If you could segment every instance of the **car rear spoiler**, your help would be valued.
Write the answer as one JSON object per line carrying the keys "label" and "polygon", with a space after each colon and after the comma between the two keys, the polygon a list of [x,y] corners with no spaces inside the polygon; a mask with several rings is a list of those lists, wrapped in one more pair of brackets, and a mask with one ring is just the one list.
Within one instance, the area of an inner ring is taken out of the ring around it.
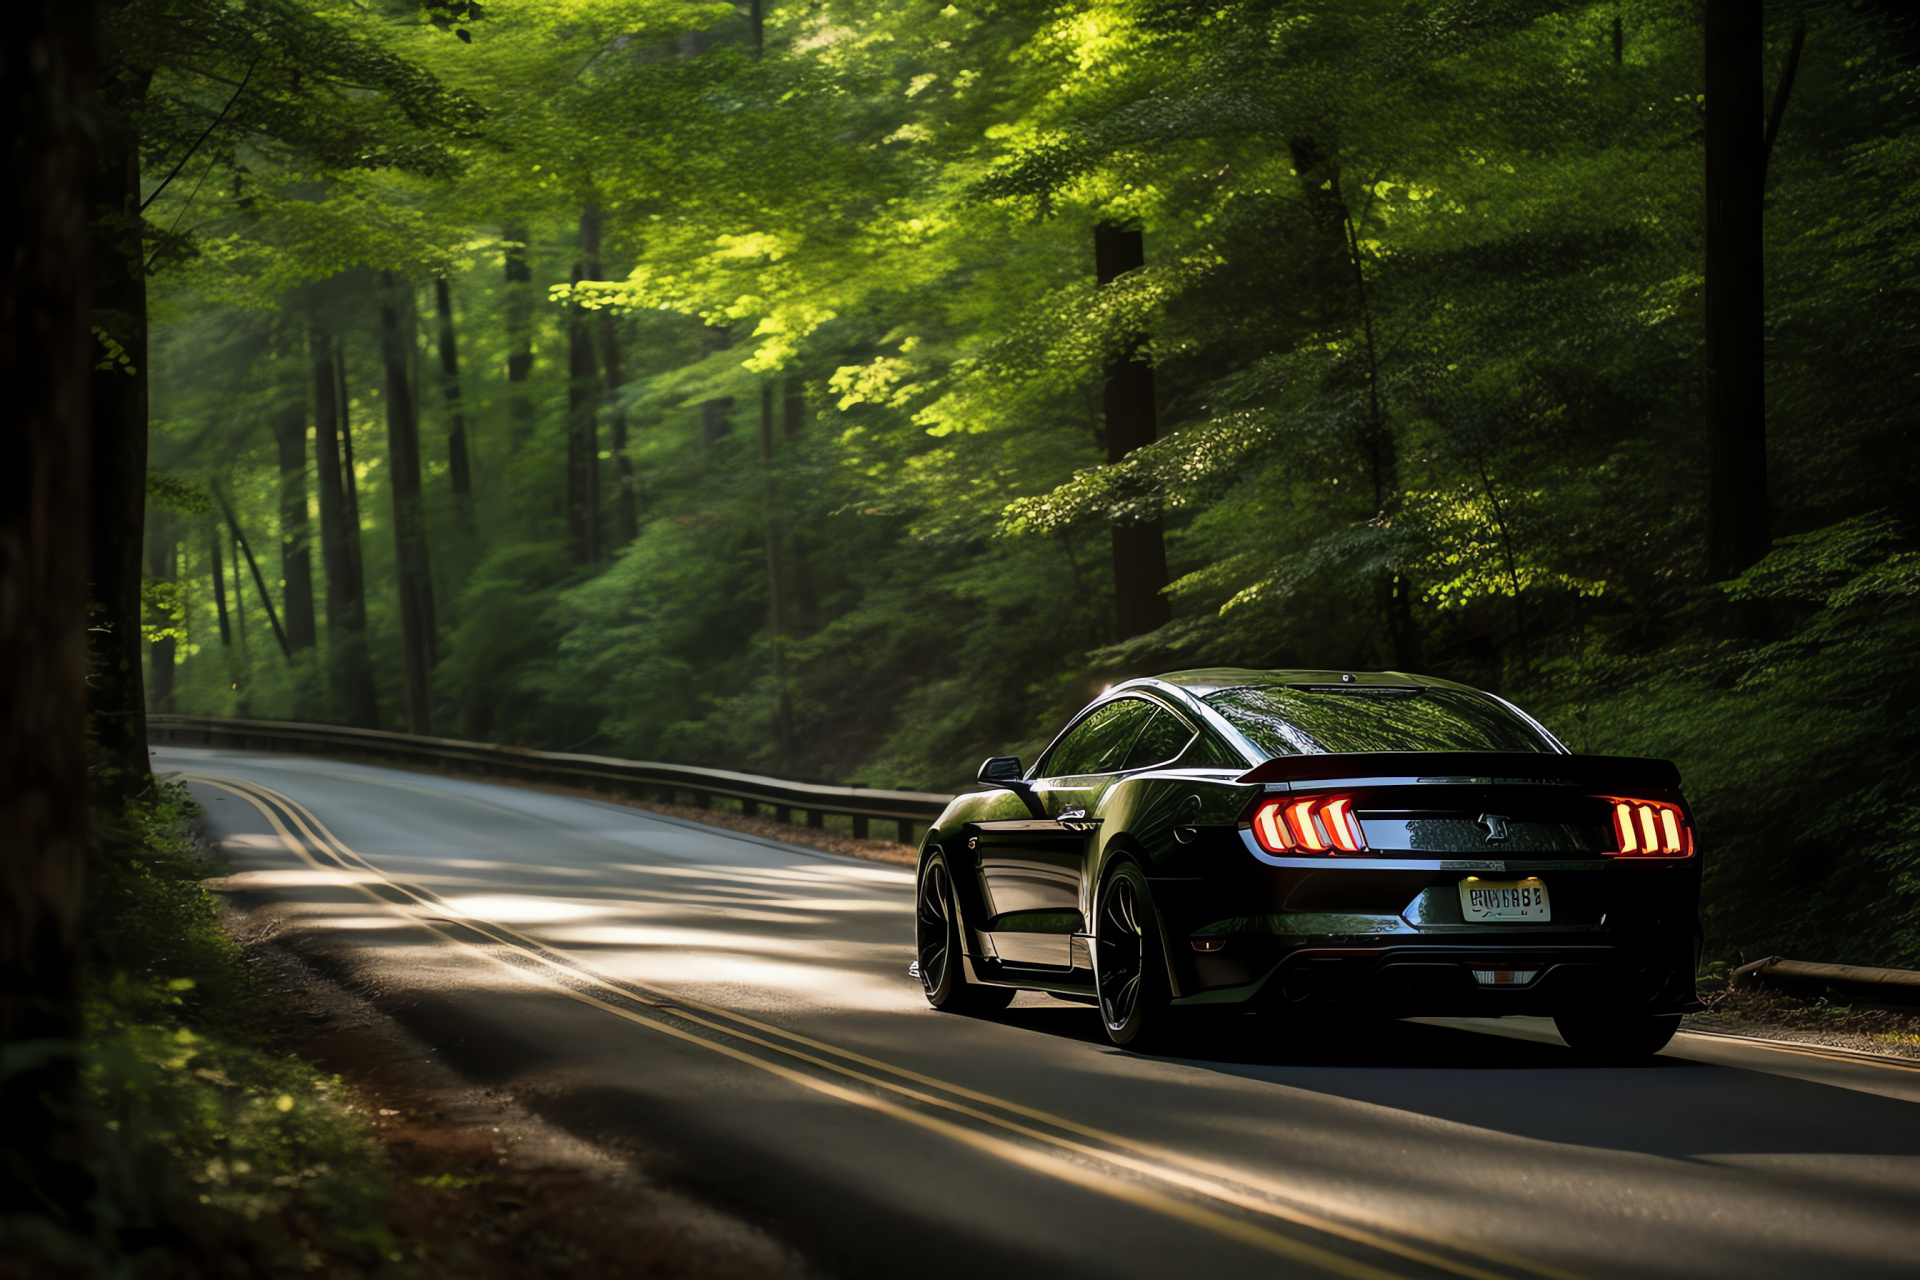
{"label": "car rear spoiler", "polygon": [[1483,752],[1380,752],[1294,755],[1271,758],[1238,778],[1241,784],[1332,781],[1406,783],[1498,784],[1506,782],[1572,786],[1603,792],[1641,787],[1678,788],[1681,778],[1674,762],[1650,758],[1570,754]]}

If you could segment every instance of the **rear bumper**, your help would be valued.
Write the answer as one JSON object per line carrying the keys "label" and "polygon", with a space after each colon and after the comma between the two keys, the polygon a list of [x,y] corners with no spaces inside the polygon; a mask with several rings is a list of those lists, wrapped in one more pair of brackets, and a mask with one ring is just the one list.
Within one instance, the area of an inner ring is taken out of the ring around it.
{"label": "rear bumper", "polygon": [[1545,1016],[1589,1007],[1670,1015],[1698,1008],[1693,986],[1697,950],[1694,938],[1646,939],[1597,945],[1588,940],[1559,944],[1543,938],[1521,942],[1498,936],[1451,940],[1445,945],[1412,944],[1303,946],[1288,951],[1251,982],[1199,989],[1175,1000],[1180,1006],[1235,1005],[1389,1016]]}

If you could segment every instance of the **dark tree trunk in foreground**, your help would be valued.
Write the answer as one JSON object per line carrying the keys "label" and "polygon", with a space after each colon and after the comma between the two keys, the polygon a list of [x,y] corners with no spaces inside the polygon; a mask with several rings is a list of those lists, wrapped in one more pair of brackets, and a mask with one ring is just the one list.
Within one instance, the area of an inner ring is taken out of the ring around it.
{"label": "dark tree trunk in foreground", "polygon": [[305,397],[290,398],[275,416],[274,429],[279,477],[279,508],[283,581],[283,611],[288,642],[294,652],[315,648],[317,639],[308,517],[306,450],[307,419]]}
{"label": "dark tree trunk in foreground", "polygon": [[533,339],[534,303],[527,228],[510,226],[503,231],[503,238],[509,243],[504,252],[505,306],[508,352],[507,370],[509,419],[511,444],[517,448],[531,436],[534,424],[534,405],[525,388],[534,362]]}
{"label": "dark tree trunk in foreground", "polygon": [[[77,1162],[72,1110],[77,1060],[63,1051],[80,1033],[77,978],[88,787],[85,744],[90,320],[88,103],[93,77],[92,6],[30,0],[12,10],[0,49],[0,135],[10,140],[0,197],[0,387],[7,408],[0,420],[0,597],[0,875],[0,1050],[19,1065],[0,1076],[0,1216],[32,1212],[84,1233],[88,1181]],[[29,1047],[38,1042],[57,1050],[40,1056]]]}
{"label": "dark tree trunk in foreground", "polygon": [[381,322],[392,495],[409,733],[430,734],[430,678],[437,659],[433,597],[421,499],[421,472],[418,435],[406,345],[403,341],[394,296],[398,286],[392,272],[382,275]]}
{"label": "dark tree trunk in foreground", "polygon": [[[156,587],[174,582],[176,576],[176,547],[171,514],[161,507],[149,511],[146,541],[148,578]],[[167,634],[149,644],[149,681],[147,696],[150,710],[159,713],[172,712],[177,641]],[[168,626],[172,621],[171,617],[155,608],[147,621],[154,626]]]}
{"label": "dark tree trunk in foreground", "polygon": [[95,790],[101,799],[115,806],[151,790],[153,783],[147,755],[141,644],[141,555],[147,460],[147,296],[141,228],[137,120],[151,72],[119,68],[103,96],[110,110],[103,123],[93,172],[91,233],[88,256],[93,276],[93,322],[121,346],[124,362],[100,351],[90,382],[89,539],[89,729],[96,754]]}
{"label": "dark tree trunk in foreground", "polygon": [[435,279],[442,391],[449,422],[447,437],[450,479],[462,532],[469,537],[474,533],[470,449],[460,383],[454,320],[449,284],[443,275]]}
{"label": "dark tree trunk in foreground", "polygon": [[[569,303],[567,313],[569,348],[568,438],[566,477],[566,511],[571,558],[575,565],[590,565],[599,559],[598,379],[589,317],[577,299]],[[576,286],[587,277],[587,264],[598,259],[599,214],[591,205],[583,213],[580,225],[582,261],[575,265],[571,281]]]}
{"label": "dark tree trunk in foreground", "polygon": [[1762,240],[1764,150],[1762,11],[1752,0],[1708,0],[1705,7],[1706,183],[1705,300],[1709,484],[1708,499],[1708,573],[1714,581],[1736,576],[1764,556],[1770,547],[1764,394],[1763,261]]}
{"label": "dark tree trunk in foreground", "polygon": [[340,450],[347,428],[339,364],[333,339],[317,327],[309,334],[316,414],[316,481],[321,531],[322,558],[327,580],[326,597],[332,686],[350,725],[364,728],[379,727],[373,677],[367,644],[364,585],[360,568],[358,520],[350,506]]}
{"label": "dark tree trunk in foreground", "polygon": [[[1162,592],[1168,581],[1162,522],[1155,520],[1113,527],[1116,637],[1124,639],[1156,630],[1168,620],[1168,604]],[[1108,368],[1104,394],[1104,412],[1109,461],[1116,464],[1132,451],[1158,438],[1153,372],[1139,355],[1140,338],[1130,340],[1127,351]],[[1096,274],[1099,285],[1109,285],[1122,274],[1145,265],[1142,232],[1103,223],[1095,229]]]}

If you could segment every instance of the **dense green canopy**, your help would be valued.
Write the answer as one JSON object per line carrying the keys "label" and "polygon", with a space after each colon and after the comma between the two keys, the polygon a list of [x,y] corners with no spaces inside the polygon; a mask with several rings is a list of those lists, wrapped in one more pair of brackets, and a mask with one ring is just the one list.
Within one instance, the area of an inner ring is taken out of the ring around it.
{"label": "dense green canopy", "polygon": [[[957,786],[984,755],[1035,747],[1064,714],[1119,676],[1206,665],[1416,669],[1493,688],[1533,709],[1576,749],[1675,757],[1701,816],[1712,952],[1920,963],[1916,500],[1920,34],[1887,5],[1829,0],[1766,4],[1768,92],[1800,49],[1766,172],[1766,356],[1773,554],[1731,583],[1705,573],[1703,33],[1693,0],[1047,0],[961,2],[512,0],[430,6],[141,3],[116,37],[156,71],[140,128],[152,206],[150,619],[152,709],[319,719],[882,785]],[[1170,621],[1140,635],[1115,631],[1114,528],[1164,530]],[[1132,356],[1152,367],[1159,440],[1111,457],[1102,386]],[[1097,283],[1098,227],[1139,228],[1146,265]]]}

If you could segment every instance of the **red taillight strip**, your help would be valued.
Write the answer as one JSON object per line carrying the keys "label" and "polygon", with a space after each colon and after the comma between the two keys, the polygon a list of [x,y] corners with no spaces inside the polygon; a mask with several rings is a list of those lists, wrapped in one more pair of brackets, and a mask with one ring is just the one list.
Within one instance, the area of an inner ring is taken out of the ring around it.
{"label": "red taillight strip", "polygon": [[1328,833],[1335,847],[1344,852],[1357,852],[1364,848],[1364,841],[1357,820],[1351,812],[1351,800],[1344,797],[1327,802],[1320,811]]}
{"label": "red taillight strip", "polygon": [[1688,857],[1693,853],[1691,828],[1679,806],[1669,802],[1627,797],[1603,797],[1612,806],[1613,826],[1618,847],[1616,857]]}
{"label": "red taillight strip", "polygon": [[1338,796],[1290,800],[1276,798],[1262,802],[1250,817],[1249,825],[1257,844],[1269,853],[1303,852],[1329,855],[1362,852],[1367,848],[1361,824],[1352,810],[1352,797]]}

